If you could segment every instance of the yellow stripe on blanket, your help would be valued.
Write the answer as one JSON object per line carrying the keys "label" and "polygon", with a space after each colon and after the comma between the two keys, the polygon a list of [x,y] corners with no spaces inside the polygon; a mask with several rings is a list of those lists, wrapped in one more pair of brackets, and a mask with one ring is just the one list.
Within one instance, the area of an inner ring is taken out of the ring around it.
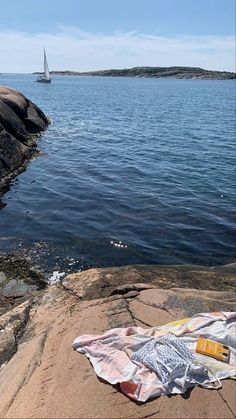
{"label": "yellow stripe on blanket", "polygon": [[170,322],[170,323],[165,324],[165,326],[179,326],[185,323],[191,319],[189,318],[186,318],[182,319]]}

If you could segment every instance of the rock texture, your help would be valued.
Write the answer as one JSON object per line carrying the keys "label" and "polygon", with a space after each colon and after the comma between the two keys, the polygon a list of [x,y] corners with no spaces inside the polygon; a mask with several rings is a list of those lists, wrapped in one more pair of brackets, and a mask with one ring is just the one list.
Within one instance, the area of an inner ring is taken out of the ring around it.
{"label": "rock texture", "polygon": [[[147,418],[231,418],[235,417],[235,382],[231,380],[224,380],[222,390],[214,391],[197,388],[182,396],[162,397],[143,404],[139,404],[129,400],[117,388],[107,384],[98,379],[86,357],[72,350],[72,343],[75,337],[82,334],[99,334],[112,327],[135,325],[146,327],[164,324],[172,320],[188,316],[200,311],[234,310],[235,267],[206,269],[204,282],[204,267],[155,267],[133,266],[117,268],[95,269],[68,276],[64,281],[45,290],[39,295],[9,311],[0,317],[0,360],[2,364],[0,371],[0,417],[7,418]],[[183,279],[185,288],[180,288]],[[212,290],[205,290],[209,285]],[[218,286],[222,291],[216,291]]]}
{"label": "rock texture", "polygon": [[4,256],[0,256],[0,316],[13,308],[26,301],[30,300],[34,296],[38,294],[38,290],[45,288],[47,284],[43,273],[32,265],[30,260],[14,254],[9,254]]}
{"label": "rock texture", "polygon": [[45,114],[38,107],[22,94],[11,88],[4,86],[0,86],[0,196],[3,192],[10,179],[11,179],[20,172],[25,169],[27,161],[37,152],[36,145],[36,136],[47,128],[49,121]]}

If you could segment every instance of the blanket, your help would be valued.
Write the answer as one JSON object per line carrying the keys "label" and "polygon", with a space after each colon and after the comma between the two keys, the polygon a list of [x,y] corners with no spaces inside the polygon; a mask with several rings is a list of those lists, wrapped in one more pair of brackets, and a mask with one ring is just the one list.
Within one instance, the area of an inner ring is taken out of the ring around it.
{"label": "blanket", "polygon": [[[88,357],[97,375],[111,384],[119,383],[121,391],[132,399],[143,402],[151,398],[163,395],[183,393],[190,387],[197,385],[201,385],[205,387],[214,388],[211,383],[230,377],[235,376],[236,336],[235,328],[236,318],[236,312],[214,312],[210,313],[200,313],[190,318],[173,322],[163,326],[159,326],[146,329],[140,327],[114,328],[101,335],[85,335],[77,337],[73,343],[73,348]],[[195,353],[198,336],[213,340],[229,347],[230,353],[230,358],[228,363],[213,358],[209,356]]]}

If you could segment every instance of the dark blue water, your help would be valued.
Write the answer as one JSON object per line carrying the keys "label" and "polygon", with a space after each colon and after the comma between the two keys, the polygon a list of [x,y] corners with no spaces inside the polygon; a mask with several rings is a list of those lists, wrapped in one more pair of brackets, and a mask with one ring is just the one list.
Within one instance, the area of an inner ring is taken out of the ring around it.
{"label": "dark blue water", "polygon": [[235,259],[235,223],[234,216],[235,192],[235,81],[169,80],[126,78],[72,77],[54,77],[51,85],[33,83],[34,77],[21,75],[1,75],[0,83],[8,85],[21,91],[38,104],[49,116],[53,122],[49,129],[40,139],[38,145],[44,154],[31,162],[26,171],[15,180],[2,200],[7,204],[0,213],[0,246],[7,250],[18,247],[27,248],[37,256],[41,254],[49,261],[56,260],[59,267],[62,259],[73,266],[103,266],[135,263],[182,264],[191,263],[207,265],[215,265],[228,263]]}

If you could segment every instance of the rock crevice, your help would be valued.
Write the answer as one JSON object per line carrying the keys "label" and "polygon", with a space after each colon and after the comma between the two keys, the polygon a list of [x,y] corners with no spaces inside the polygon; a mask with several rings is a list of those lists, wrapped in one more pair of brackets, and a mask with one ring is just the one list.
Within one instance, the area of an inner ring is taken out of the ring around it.
{"label": "rock crevice", "polygon": [[[67,276],[63,282],[64,286],[56,284],[41,291],[41,295],[36,297],[32,307],[32,302],[24,303],[0,316],[4,332],[0,333],[1,346],[8,327],[21,334],[16,351],[0,368],[0,417],[70,418],[111,417],[111,405],[113,417],[150,417],[173,418],[180,417],[193,418],[196,411],[200,418],[233,418],[235,414],[235,381],[224,379],[222,391],[214,391],[198,388],[194,388],[188,397],[162,397],[141,405],[128,400],[119,390],[118,385],[115,389],[98,379],[85,356],[73,351],[72,342],[78,335],[89,334],[98,335],[113,327],[126,327],[134,325],[146,328],[162,325],[174,320],[188,317],[199,311],[233,311],[235,295],[233,288],[235,284],[235,273],[233,267],[229,270],[225,267],[213,269],[205,269],[205,284],[203,283],[204,268],[198,268],[201,272],[201,281],[194,286],[195,277],[192,267],[170,267],[129,266],[116,268],[94,269]],[[173,283],[173,276],[180,278],[184,270],[185,288],[181,288],[181,280],[177,280],[177,287],[162,287],[163,281],[169,284]],[[231,291],[221,281],[231,277]],[[209,272],[213,272],[212,281],[208,282]],[[210,284],[214,289],[209,292],[205,288]],[[142,282],[145,276],[148,283]],[[200,289],[200,283],[205,285]],[[23,321],[28,318],[27,324]]]}

